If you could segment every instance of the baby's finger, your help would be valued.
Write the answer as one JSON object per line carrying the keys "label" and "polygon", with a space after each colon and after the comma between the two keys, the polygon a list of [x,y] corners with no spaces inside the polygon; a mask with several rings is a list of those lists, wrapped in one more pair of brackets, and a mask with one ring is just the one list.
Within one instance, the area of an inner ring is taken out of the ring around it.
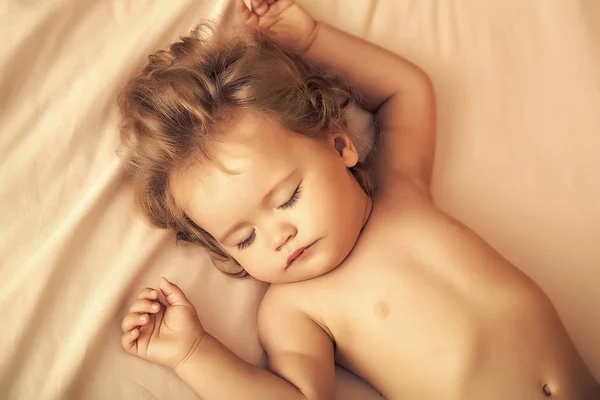
{"label": "baby's finger", "polygon": [[166,300],[169,305],[183,305],[190,306],[191,304],[181,289],[176,285],[167,280],[166,278],[162,277],[159,286],[160,289],[164,295]]}
{"label": "baby's finger", "polygon": [[138,326],[145,325],[150,319],[148,314],[130,313],[123,320],[121,326],[122,332],[126,332],[132,330]]}
{"label": "baby's finger", "polygon": [[246,11],[251,12],[251,3],[246,1],[247,0],[236,0],[236,6],[240,12],[246,13],[244,12]]}
{"label": "baby's finger", "polygon": [[129,309],[129,313],[156,313],[160,310],[160,306],[159,302],[148,299],[139,299],[132,304]]}
{"label": "baby's finger", "polygon": [[263,0],[251,0],[250,5],[251,3],[252,11],[253,13],[259,16],[261,16],[266,13],[269,9],[269,5]]}
{"label": "baby's finger", "polygon": [[121,340],[121,344],[123,349],[131,353],[135,353],[137,349],[137,344],[136,340],[139,338],[140,332],[138,328],[126,332],[122,335]]}
{"label": "baby's finger", "polygon": [[158,299],[159,294],[158,290],[151,288],[147,287],[147,288],[142,289],[139,294],[138,299]]}
{"label": "baby's finger", "polygon": [[255,14],[251,11],[245,3],[244,0],[236,0],[236,3],[238,10],[241,14],[244,21],[247,26],[252,27],[256,24],[257,20],[257,18]]}
{"label": "baby's finger", "polygon": [[293,4],[293,0],[279,0],[270,2],[269,3],[268,9],[272,15],[278,15],[282,13],[282,12]]}

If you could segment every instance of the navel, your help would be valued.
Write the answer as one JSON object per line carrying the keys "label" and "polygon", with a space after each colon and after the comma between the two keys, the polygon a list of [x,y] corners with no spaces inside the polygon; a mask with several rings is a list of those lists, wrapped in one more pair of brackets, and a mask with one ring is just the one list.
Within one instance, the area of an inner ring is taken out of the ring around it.
{"label": "navel", "polygon": [[544,384],[542,388],[542,392],[544,393],[546,397],[552,397],[552,392],[548,384]]}
{"label": "navel", "polygon": [[386,319],[390,312],[390,311],[389,307],[387,303],[383,301],[379,301],[375,303],[374,308],[374,314],[380,319]]}

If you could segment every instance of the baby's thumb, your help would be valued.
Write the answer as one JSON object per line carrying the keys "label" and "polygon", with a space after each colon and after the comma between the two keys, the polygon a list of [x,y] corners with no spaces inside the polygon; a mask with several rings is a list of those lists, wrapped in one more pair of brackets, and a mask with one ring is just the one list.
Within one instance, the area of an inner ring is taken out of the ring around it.
{"label": "baby's thumb", "polygon": [[166,278],[162,277],[159,286],[160,289],[164,295],[169,306],[170,305],[191,305],[191,304],[181,289],[176,285],[167,280]]}

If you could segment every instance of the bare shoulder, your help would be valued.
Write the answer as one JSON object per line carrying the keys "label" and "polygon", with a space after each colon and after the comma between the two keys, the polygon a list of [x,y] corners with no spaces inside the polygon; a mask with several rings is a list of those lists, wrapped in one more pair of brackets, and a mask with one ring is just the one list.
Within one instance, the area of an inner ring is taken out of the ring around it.
{"label": "bare shoulder", "polygon": [[293,283],[291,284],[271,284],[265,294],[259,308],[259,315],[264,314],[269,314],[274,312],[278,313],[285,310],[290,311],[297,308],[297,303],[294,294],[296,291],[295,287],[298,283]]}
{"label": "bare shoulder", "polygon": [[[298,283],[277,285],[274,284],[270,286],[261,303],[258,314],[258,324],[259,334],[264,345],[267,345],[275,340],[280,341],[279,335],[285,332],[286,337],[294,336],[296,332],[322,330],[320,324],[316,323],[313,317],[306,312],[307,307],[302,301],[303,297],[301,287],[307,284],[303,282]],[[294,331],[291,333],[286,331]]]}
{"label": "bare shoulder", "polygon": [[268,322],[268,319],[272,316],[278,316],[281,314],[291,313],[296,312],[297,307],[290,292],[290,285],[281,285],[271,284],[265,294],[261,302],[258,313],[260,323]]}

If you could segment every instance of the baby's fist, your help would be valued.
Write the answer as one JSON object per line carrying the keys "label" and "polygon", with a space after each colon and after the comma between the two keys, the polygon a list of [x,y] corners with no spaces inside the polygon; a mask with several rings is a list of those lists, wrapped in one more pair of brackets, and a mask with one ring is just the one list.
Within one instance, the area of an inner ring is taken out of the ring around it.
{"label": "baby's fist", "polygon": [[159,288],[165,297],[167,306],[158,301],[159,293],[156,289],[149,288],[143,289],[138,298],[131,306],[128,315],[124,318],[121,326],[123,333],[121,340],[122,347],[128,352],[150,361],[172,368],[176,367],[184,361],[199,344],[204,334],[204,330],[199,320],[194,307],[189,301],[179,287],[162,277]]}
{"label": "baby's fist", "polygon": [[316,36],[317,24],[315,20],[304,10],[296,4],[294,0],[236,0],[238,10],[242,17],[247,28],[260,31],[278,42],[301,52],[305,52],[310,46]]}

